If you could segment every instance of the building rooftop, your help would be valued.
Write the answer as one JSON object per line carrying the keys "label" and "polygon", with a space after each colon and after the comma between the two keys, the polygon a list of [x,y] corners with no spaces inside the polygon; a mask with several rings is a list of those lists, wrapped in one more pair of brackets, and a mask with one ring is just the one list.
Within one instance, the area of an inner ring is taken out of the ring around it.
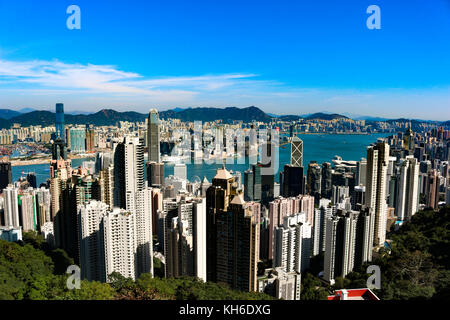
{"label": "building rooftop", "polygon": [[216,176],[213,178],[216,179],[227,180],[233,178],[233,177],[229,171],[224,167],[223,167],[219,169],[218,168]]}
{"label": "building rooftop", "polygon": [[336,290],[334,295],[330,296],[328,296],[328,300],[371,300],[376,301],[380,300],[370,289],[366,288],[363,288],[359,289],[346,289]]}

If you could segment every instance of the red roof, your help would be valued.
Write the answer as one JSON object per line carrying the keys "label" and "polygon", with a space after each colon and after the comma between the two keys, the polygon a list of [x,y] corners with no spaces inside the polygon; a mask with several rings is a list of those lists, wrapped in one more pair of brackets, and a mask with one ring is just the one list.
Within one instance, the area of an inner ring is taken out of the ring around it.
{"label": "red roof", "polygon": [[366,288],[362,288],[360,289],[345,289],[337,290],[335,291],[335,295],[329,296],[328,295],[328,300],[380,300],[370,289]]}

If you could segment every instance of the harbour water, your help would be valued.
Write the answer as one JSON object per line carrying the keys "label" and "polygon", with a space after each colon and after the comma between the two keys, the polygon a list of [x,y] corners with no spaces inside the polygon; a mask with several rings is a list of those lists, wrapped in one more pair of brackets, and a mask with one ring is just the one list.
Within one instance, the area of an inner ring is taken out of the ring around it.
{"label": "harbour water", "polygon": [[[358,161],[362,157],[366,157],[366,147],[375,142],[380,138],[386,137],[392,134],[373,134],[369,135],[343,134],[336,135],[330,134],[311,134],[301,135],[298,136],[303,140],[303,163],[305,170],[309,162],[313,160],[320,164],[324,162],[330,162],[337,155],[346,160],[354,160]],[[18,166],[12,167],[12,173],[13,181],[18,180],[22,174],[26,176],[27,172],[35,172],[38,186],[49,178],[50,170],[48,164],[40,164],[38,165]],[[203,179],[204,175],[210,182],[215,175],[217,168],[222,167],[221,163],[208,164],[204,163],[200,164],[188,163],[187,168],[188,179],[192,180],[196,177]],[[290,163],[290,145],[286,145],[279,148],[279,164],[278,169],[282,170],[284,165]],[[240,171],[243,177],[243,172],[249,168],[248,159],[245,164],[238,164],[236,159],[231,163],[226,164],[227,169],[235,171]],[[174,164],[167,163],[165,166],[165,176],[173,174],[174,168]],[[72,167],[76,168],[81,165],[83,161],[92,160],[90,159],[72,159]],[[275,181],[279,181],[279,171],[275,176]]]}

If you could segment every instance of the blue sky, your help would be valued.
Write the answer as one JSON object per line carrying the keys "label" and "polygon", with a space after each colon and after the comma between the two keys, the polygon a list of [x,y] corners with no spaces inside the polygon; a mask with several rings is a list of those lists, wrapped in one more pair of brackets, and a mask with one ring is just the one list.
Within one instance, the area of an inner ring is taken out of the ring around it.
{"label": "blue sky", "polygon": [[[0,108],[18,109],[23,108],[53,109],[56,102],[64,102],[67,110],[98,110],[104,107],[145,112],[154,106],[162,110],[175,107],[204,106],[218,107],[255,105],[267,112],[282,114],[300,114],[322,111],[388,117],[412,117],[424,119],[450,119],[450,0],[344,1],[142,1],[92,1],[70,0],[49,1],[0,0]],[[70,30],[66,28],[67,6],[77,4],[81,10],[81,30]],[[374,3],[381,8],[381,30],[368,30],[366,8]]]}

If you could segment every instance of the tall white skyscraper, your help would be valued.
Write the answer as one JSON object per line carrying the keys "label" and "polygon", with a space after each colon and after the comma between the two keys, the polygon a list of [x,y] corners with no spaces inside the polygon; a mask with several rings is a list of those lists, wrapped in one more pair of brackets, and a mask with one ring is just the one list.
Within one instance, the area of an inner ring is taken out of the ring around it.
{"label": "tall white skyscraper", "polygon": [[101,232],[101,226],[103,219],[103,217],[107,215],[108,204],[93,200],[86,204],[79,206],[78,213],[79,234],[80,242],[80,256],[81,272],[82,278],[91,281],[97,281],[106,282],[105,258],[104,247],[104,236]]}
{"label": "tall white skyscraper", "polygon": [[14,187],[13,185],[9,185],[6,189],[3,190],[4,200],[4,209],[5,225],[8,227],[13,227],[18,228],[20,225],[19,218],[18,195],[18,188]]}
{"label": "tall white skyscraper", "polygon": [[136,261],[135,257],[136,251],[136,233],[134,232],[135,224],[135,214],[127,210],[116,208],[114,208],[113,211],[109,211],[103,219],[102,228],[104,238],[105,258],[105,273],[108,277],[112,272],[118,272],[123,276],[134,280],[136,275]]}
{"label": "tall white skyscraper", "polygon": [[149,273],[154,274],[153,269],[153,248],[152,215],[152,188],[147,187],[137,192],[136,197],[136,242],[137,246],[136,251],[137,277],[144,273]]}
{"label": "tall white skyscraper", "polygon": [[386,236],[387,213],[386,190],[387,170],[389,163],[389,145],[385,142],[380,142],[373,146],[368,147],[367,152],[367,163],[366,186],[366,206],[373,210],[375,215],[374,246],[381,246],[384,244]]}
{"label": "tall white skyscraper", "polygon": [[20,201],[20,212],[22,223],[22,229],[24,232],[29,231],[37,231],[37,219],[35,201],[35,191],[31,188],[23,192],[19,195]]}
{"label": "tall white skyscraper", "polygon": [[125,177],[126,209],[134,212],[135,206],[135,201],[136,193],[141,190],[144,186],[144,155],[143,148],[144,148],[142,139],[136,137],[126,136],[124,142],[124,149],[125,161],[124,165],[125,169]]}
{"label": "tall white skyscraper", "polygon": [[419,201],[418,202],[419,188],[419,165],[417,160],[412,156],[408,156],[403,162],[400,169],[400,176],[398,188],[397,207],[397,216],[399,220],[407,220],[418,211],[418,207]]}
{"label": "tall white skyscraper", "polygon": [[324,199],[320,200],[319,208],[315,209],[315,219],[313,231],[313,250],[312,254],[315,256],[325,251],[325,247],[326,237],[325,238],[326,230],[326,222],[328,218],[332,215],[336,208],[334,205],[333,207],[329,206],[332,200]]}
{"label": "tall white skyscraper", "polygon": [[275,233],[274,263],[274,267],[279,267],[288,272],[294,271],[300,273],[307,269],[309,266],[311,243],[311,225],[306,221],[306,217],[305,213],[300,213],[290,216],[284,217],[284,224],[276,228]]}
{"label": "tall white skyscraper", "polygon": [[355,260],[356,230],[358,212],[351,211],[341,212],[338,209],[338,214],[329,218],[328,217],[326,228],[326,244],[324,262],[324,279],[333,284],[336,277],[344,277],[353,270]]}

